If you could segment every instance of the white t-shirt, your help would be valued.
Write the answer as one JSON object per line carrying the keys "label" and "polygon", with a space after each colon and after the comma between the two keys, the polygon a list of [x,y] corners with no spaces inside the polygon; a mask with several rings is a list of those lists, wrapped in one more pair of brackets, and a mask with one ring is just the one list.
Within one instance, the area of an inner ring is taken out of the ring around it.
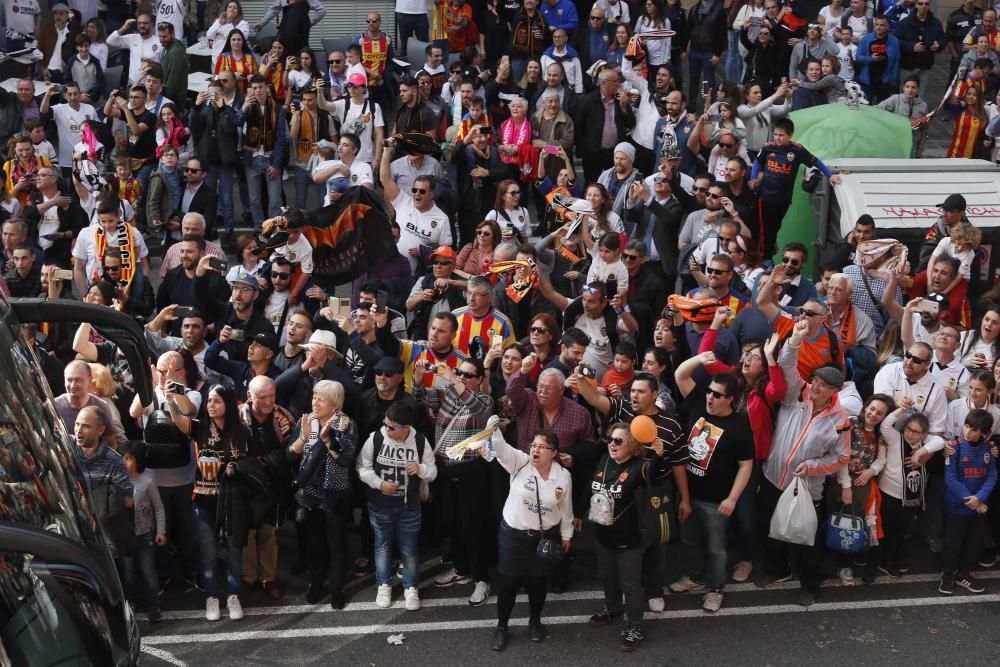
{"label": "white t-shirt", "polygon": [[[352,186],[359,186],[367,183],[368,185],[373,186],[374,182],[373,172],[369,163],[355,159],[349,168],[350,172],[349,178]],[[319,163],[313,168],[313,173],[323,169],[344,164],[341,160],[327,160]],[[344,177],[342,173],[338,173],[327,181],[328,186],[327,193],[324,199],[324,205],[330,205],[334,202],[331,196],[332,192],[329,188],[329,183],[335,179]]]}
{"label": "white t-shirt", "polygon": [[162,22],[170,23],[174,25],[175,29],[175,39],[184,42],[184,14],[185,12],[180,0],[160,0],[157,4],[156,14],[154,28]]}
{"label": "white t-shirt", "polygon": [[58,154],[60,164],[67,166],[73,164],[73,149],[75,145],[81,142],[81,124],[86,120],[96,119],[97,115],[93,106],[81,103],[79,109],[75,111],[67,102],[53,105],[52,112],[57,129],[59,149]]}
{"label": "white t-shirt", "polygon": [[[35,31],[35,19],[40,13],[40,6],[38,0],[7,0],[3,2],[5,17],[5,24],[8,31],[12,31],[24,36],[32,36]],[[15,57],[16,62],[26,64],[31,62],[30,55]],[[13,47],[7,50],[14,50]]]}
{"label": "white t-shirt", "polygon": [[868,20],[867,16],[856,17],[852,15],[847,18],[847,26],[851,28],[854,37],[860,39],[868,33]]}
{"label": "white t-shirt", "polygon": [[953,243],[951,238],[947,236],[940,240],[932,254],[933,258],[939,258],[944,255],[954,257],[960,261],[959,274],[968,282],[971,278],[971,266],[975,256],[975,251],[970,249],[962,252],[957,251]]}
{"label": "white t-shirt", "polygon": [[[629,276],[628,271],[624,264],[620,259],[612,263],[608,264],[598,254],[592,261],[586,280],[588,284],[595,281],[606,281],[608,276],[613,274],[616,278],[617,282],[618,290],[625,289],[627,290],[629,285]],[[614,295],[608,295],[608,299],[613,298]]]}
{"label": "white t-shirt", "polygon": [[[46,210],[41,219],[37,229],[38,237],[38,245],[43,251],[48,249],[53,245],[53,241],[44,238],[45,235],[51,234],[57,232],[59,227],[58,212],[58,207],[54,206]],[[43,203],[51,199],[43,195]]]}
{"label": "white t-shirt", "polygon": [[44,140],[38,144],[34,144],[34,149],[35,155],[49,159],[53,166],[59,166],[58,154],[52,144],[48,140]]}
{"label": "white t-shirt", "polygon": [[824,30],[824,34],[829,35],[837,41],[835,38],[835,31],[840,29],[840,16],[834,17],[832,16],[829,5],[821,8],[818,14],[819,16],[824,18],[823,28]]}
{"label": "white t-shirt", "polygon": [[854,81],[854,70],[853,59],[856,58],[857,46],[852,44],[848,46],[838,42],[838,52],[837,57],[840,65],[840,69],[838,74],[841,79],[845,81]]}
{"label": "white t-shirt", "polygon": [[256,278],[256,277],[261,269],[266,263],[262,260],[258,260],[255,269],[251,272],[249,272],[240,264],[230,267],[226,277],[227,282],[231,283],[239,278],[252,277]]}
{"label": "white t-shirt", "polygon": [[515,212],[506,212],[509,220],[500,214],[496,208],[486,214],[485,219],[494,221],[500,226],[501,230],[508,226],[512,226],[514,230],[521,235],[522,239],[527,240],[531,235],[531,229],[530,218],[527,209],[522,206]]}
{"label": "white t-shirt", "polygon": [[374,137],[374,127],[385,127],[381,108],[378,104],[367,99],[361,104],[353,103],[349,97],[334,102],[334,114],[341,122],[341,132],[345,133],[357,128],[350,128],[354,121],[360,121],[361,131],[352,132],[359,137],[361,147],[355,161],[359,161],[369,163],[373,161],[375,156]]}
{"label": "white t-shirt", "polygon": [[96,58],[99,63],[100,63],[103,70],[107,70],[107,65],[109,53],[108,47],[106,43],[92,42],[89,50],[90,56]]}
{"label": "white t-shirt", "polygon": [[212,62],[215,63],[223,52],[227,49],[227,42],[229,34],[232,30],[237,29],[241,31],[245,39],[249,38],[250,27],[247,21],[241,20],[234,24],[223,24],[218,19],[206,30],[206,36],[211,44],[213,57]]}
{"label": "white t-shirt", "polygon": [[452,236],[448,216],[435,205],[425,212],[419,211],[415,206],[411,195],[401,190],[391,202],[396,212],[396,220],[400,227],[401,233],[397,248],[402,255],[408,259],[414,272],[417,268],[417,258],[410,255],[408,250],[425,245],[434,248],[443,245],[452,245]]}
{"label": "white t-shirt", "polygon": [[[73,249],[73,257],[81,261],[86,261],[86,272],[88,283],[97,271],[98,265],[101,260],[97,255],[97,233],[98,227],[88,227],[79,234]],[[148,256],[148,249],[140,232],[133,227],[132,232],[140,260]],[[117,241],[117,233],[108,236],[107,247],[116,247]]]}
{"label": "white t-shirt", "polygon": [[271,260],[278,256],[286,257],[293,265],[298,264],[301,268],[302,272],[311,275],[313,271],[313,247],[305,236],[301,235],[295,243],[289,245],[287,244],[275,249],[271,256]]}
{"label": "white t-shirt", "polygon": [[117,47],[129,51],[130,57],[128,79],[130,85],[134,84],[138,76],[138,72],[142,64],[142,59],[152,59],[159,63],[162,53],[162,47],[155,29],[149,38],[144,39],[137,33],[125,35],[119,35],[117,31],[109,33],[107,40],[107,45]]}
{"label": "white t-shirt", "polygon": [[283,334],[281,326],[281,320],[286,308],[290,291],[287,289],[282,292],[273,291],[264,305],[263,310],[265,317],[275,329],[276,334]]}
{"label": "white t-shirt", "polygon": [[[604,316],[592,320],[585,312],[577,320],[574,325],[590,337],[590,343],[584,353],[582,362],[595,369],[598,380],[602,379],[604,374],[613,361],[614,355],[606,329]],[[619,320],[619,331],[624,332]]]}
{"label": "white t-shirt", "polygon": [[68,35],[69,26],[67,25],[61,30],[56,29],[56,41],[50,58],[47,66],[49,70],[61,72],[63,68],[62,48]]}
{"label": "white t-shirt", "polygon": [[[975,344],[968,351],[960,356],[963,361],[968,358],[978,354],[982,354],[987,362],[985,368],[992,368],[993,364],[995,360],[993,354],[993,344],[985,341],[980,337]],[[972,330],[967,330],[962,333],[960,351],[966,350],[966,342],[972,334]]]}
{"label": "white t-shirt", "polygon": [[427,0],[396,0],[395,9],[395,13],[412,14],[426,14],[428,10],[428,4]]}

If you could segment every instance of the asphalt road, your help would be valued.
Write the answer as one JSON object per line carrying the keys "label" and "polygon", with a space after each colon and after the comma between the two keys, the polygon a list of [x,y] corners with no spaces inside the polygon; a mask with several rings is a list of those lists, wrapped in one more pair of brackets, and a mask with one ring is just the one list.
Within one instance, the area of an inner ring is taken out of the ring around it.
{"label": "asphalt road", "polygon": [[[712,616],[701,611],[701,594],[668,595],[665,613],[646,613],[647,639],[635,654],[622,654],[617,641],[621,625],[593,629],[586,621],[600,607],[602,598],[593,557],[585,547],[574,563],[571,591],[549,596],[543,618],[550,637],[541,644],[527,640],[527,601],[520,597],[511,622],[512,638],[503,654],[489,650],[496,610],[494,596],[483,607],[473,608],[466,604],[472,585],[435,589],[431,579],[445,569],[437,556],[423,563],[421,611],[406,612],[397,581],[392,608],[378,610],[371,576],[349,580],[349,605],[339,612],[325,604],[309,605],[304,602],[305,581],[285,574],[289,595],[275,604],[257,591],[242,595],[246,619],[231,622],[224,608],[221,622],[204,621],[204,598],[196,591],[168,591],[163,598],[164,619],[155,627],[142,620],[144,665],[293,665],[508,664],[529,660],[541,664],[566,665],[603,659],[645,664],[697,665],[704,664],[786,665],[914,664],[985,665],[1000,663],[1000,568],[976,573],[988,592],[976,596],[958,589],[952,598],[938,594],[935,558],[921,546],[913,551],[914,571],[898,580],[879,577],[873,586],[843,587],[837,579],[828,579],[817,604],[807,610],[795,605],[798,588],[795,580],[764,591],[749,583],[728,585],[723,610]],[[389,645],[386,638],[399,632],[405,635],[402,645]]]}

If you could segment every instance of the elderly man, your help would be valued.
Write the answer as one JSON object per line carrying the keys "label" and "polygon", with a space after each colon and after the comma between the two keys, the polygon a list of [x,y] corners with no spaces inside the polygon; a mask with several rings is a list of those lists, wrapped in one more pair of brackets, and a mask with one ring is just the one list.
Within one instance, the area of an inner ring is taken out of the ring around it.
{"label": "elderly man", "polygon": [[[583,96],[578,102],[574,115],[574,126],[580,130],[577,148],[577,153],[584,166],[584,175],[586,183],[596,181],[601,172],[614,162],[614,153],[618,145],[624,141],[627,131],[635,126],[635,116],[625,96],[619,96],[620,76],[616,69],[606,68],[597,76],[597,89]],[[582,131],[590,127],[593,131]],[[634,148],[632,154],[634,160]]]}
{"label": "elderly man", "polygon": [[808,381],[815,369],[826,366],[844,367],[844,357],[838,338],[824,323],[828,314],[828,307],[816,299],[810,299],[797,309],[798,315],[794,317],[782,311],[778,304],[776,288],[789,280],[786,265],[781,263],[773,271],[770,279],[760,287],[757,298],[757,303],[760,311],[768,320],[774,330],[784,338],[792,334],[797,322],[804,322],[804,338],[800,345],[803,349],[796,353],[799,375],[803,381]]}
{"label": "elderly man", "polygon": [[39,118],[40,114],[39,105],[34,96],[34,87],[31,78],[24,78],[17,81],[16,91],[12,93],[0,88],[0,136],[12,136],[23,130],[25,121]]}
{"label": "elderly man", "polygon": [[[588,24],[574,31],[573,45],[579,57],[580,64],[585,73],[597,60],[606,60],[609,47],[612,42],[615,26],[606,20],[606,9],[599,3],[595,3],[590,10]],[[585,85],[588,90],[592,89],[594,85],[589,76],[584,74]]]}
{"label": "elderly man", "polygon": [[[248,383],[247,402],[240,406],[240,417],[250,436],[247,442],[248,457],[260,457],[278,463],[284,460],[284,451],[291,441],[291,436],[296,424],[291,414],[276,403],[276,393],[274,381],[268,376],[258,375]],[[281,599],[285,594],[278,580],[278,548],[275,525],[278,518],[271,513],[256,529],[249,532],[247,544],[243,549],[243,560],[242,577],[245,585],[252,586],[259,582],[263,591],[273,600]],[[283,488],[278,493],[286,492]]]}
{"label": "elderly man", "polygon": [[889,395],[898,404],[904,396],[912,401],[914,411],[925,414],[930,422],[930,434],[941,435],[946,431],[947,401],[945,394],[947,387],[937,383],[931,371],[934,353],[932,347],[925,343],[914,342],[905,352],[903,361],[885,365],[878,371],[874,381],[874,392]]}
{"label": "elderly man", "polygon": [[63,82],[66,76],[65,66],[74,54],[74,37],[80,30],[80,18],[78,15],[71,23],[69,7],[62,2],[51,5],[52,20],[42,25],[38,33],[38,48],[42,51],[41,72],[46,81]]}
{"label": "elderly man", "polygon": [[873,357],[869,361],[873,363],[877,344],[874,326],[867,314],[854,307],[850,297],[854,289],[851,279],[844,273],[836,273],[828,281],[826,304],[829,310],[826,325],[836,333],[847,357],[853,359],[857,374],[859,359],[851,348],[861,348]]}
{"label": "elderly man", "polygon": [[92,374],[90,368],[85,361],[75,360],[67,364],[64,371],[65,392],[55,398],[55,407],[67,431],[72,431],[78,415],[85,407],[92,406],[99,410],[104,418],[104,422],[107,426],[107,433],[105,437],[112,446],[116,448],[119,442],[123,442],[126,438],[120,419],[114,418],[106,402],[90,392]]}
{"label": "elderly man", "polygon": [[492,300],[493,286],[486,277],[474,276],[469,280],[466,293],[467,305],[452,311],[458,322],[458,328],[455,334],[453,344],[462,354],[476,356],[473,352],[477,345],[484,356],[498,336],[502,340],[503,348],[515,343],[514,330],[509,318],[493,306]]}
{"label": "elderly man", "polygon": [[759,495],[761,516],[770,519],[784,490],[798,477],[805,481],[819,520],[815,545],[795,545],[767,538],[764,575],[756,584],[762,588],[792,579],[789,569],[789,549],[798,556],[800,584],[799,605],[809,607],[816,601],[823,578],[822,564],[825,506],[822,500],[824,479],[849,462],[850,448],[850,433],[839,428],[848,418],[838,400],[838,392],[845,382],[842,371],[829,366],[818,368],[808,384],[795,369],[802,367],[798,357],[808,335],[809,321],[801,320],[796,323],[780,354],[779,363],[787,388],[777,415],[772,447],[764,466]]}
{"label": "elderly man", "polygon": [[[190,236],[205,238],[207,231],[206,217],[200,213],[193,212],[185,215],[181,222],[181,237]],[[175,243],[167,249],[160,267],[159,276],[162,281],[165,277],[167,272],[181,264],[180,248]],[[227,256],[222,248],[217,244],[206,239],[204,254],[226,261]]]}
{"label": "elderly man", "polygon": [[[60,191],[58,167],[43,167],[38,170],[36,189],[23,212],[26,221],[38,234],[38,247],[50,260],[68,263],[74,239],[88,224],[86,213],[79,204],[70,197]],[[38,253],[36,259],[39,264],[43,258],[42,253]]]}

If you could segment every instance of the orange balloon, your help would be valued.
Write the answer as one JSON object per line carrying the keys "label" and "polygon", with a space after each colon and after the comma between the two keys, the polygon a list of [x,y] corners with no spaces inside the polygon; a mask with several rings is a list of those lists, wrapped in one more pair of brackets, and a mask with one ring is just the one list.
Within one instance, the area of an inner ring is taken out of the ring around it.
{"label": "orange balloon", "polygon": [[642,443],[651,443],[658,437],[656,423],[648,416],[640,415],[633,418],[630,425],[630,431],[635,440]]}

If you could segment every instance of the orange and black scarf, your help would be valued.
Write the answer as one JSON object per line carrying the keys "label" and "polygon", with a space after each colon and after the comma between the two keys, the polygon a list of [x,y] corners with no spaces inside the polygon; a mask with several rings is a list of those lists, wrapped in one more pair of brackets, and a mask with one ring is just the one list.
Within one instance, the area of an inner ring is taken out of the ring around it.
{"label": "orange and black scarf", "polygon": [[[117,229],[117,243],[122,259],[121,279],[115,287],[128,288],[135,274],[138,260],[136,246],[132,227],[126,223],[123,219],[119,218]],[[96,282],[102,278],[101,268],[105,251],[107,246],[107,239],[103,227],[98,225],[95,229],[95,241],[97,261],[92,281]],[[118,304],[119,309],[123,309],[125,304]]]}
{"label": "orange and black scarf", "polygon": [[254,150],[261,148],[270,153],[276,142],[277,134],[276,130],[277,124],[277,106],[269,99],[262,110],[259,105],[252,105],[247,113],[246,130],[244,143],[245,147]]}

